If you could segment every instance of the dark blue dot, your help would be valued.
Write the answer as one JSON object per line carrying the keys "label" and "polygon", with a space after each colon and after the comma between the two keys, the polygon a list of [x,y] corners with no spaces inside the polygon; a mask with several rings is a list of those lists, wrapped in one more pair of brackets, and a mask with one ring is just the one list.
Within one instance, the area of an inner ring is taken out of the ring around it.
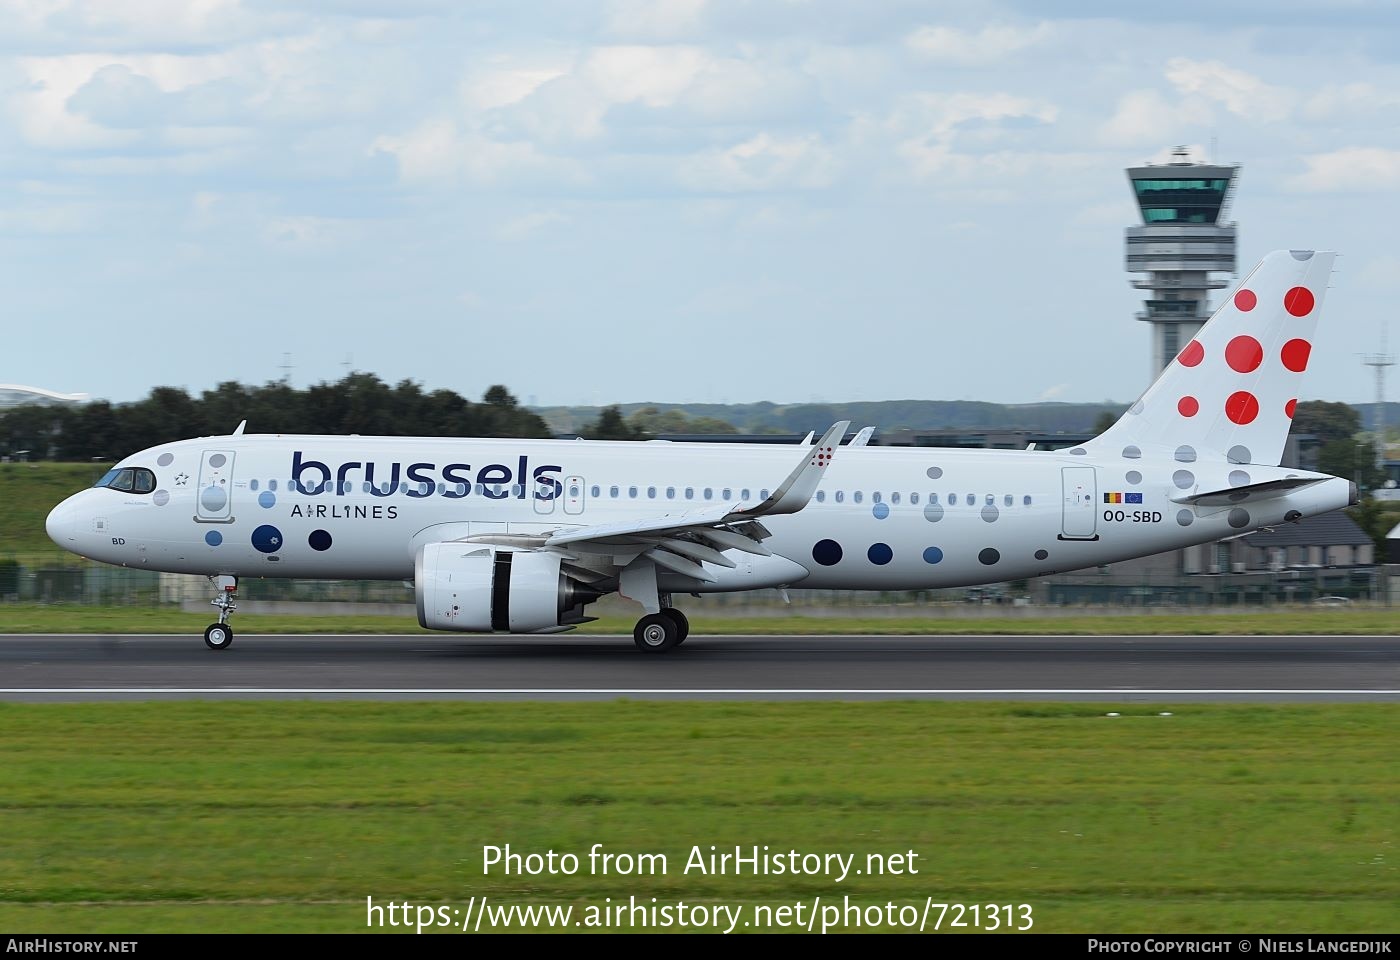
{"label": "dark blue dot", "polygon": [[979,552],[978,557],[979,561],[985,565],[993,565],[1000,561],[1000,552],[993,548],[986,548]]}
{"label": "dark blue dot", "polygon": [[221,545],[223,538],[221,533],[216,530],[210,530],[205,535],[204,539],[207,544],[214,547]]}
{"label": "dark blue dot", "polygon": [[830,539],[823,539],[815,544],[812,550],[813,559],[818,563],[824,566],[831,566],[836,564],[842,559],[843,551],[839,543]]}
{"label": "dark blue dot", "polygon": [[319,551],[324,551],[329,549],[332,544],[332,538],[329,532],[317,529],[311,532],[308,538],[308,542],[312,549]]}
{"label": "dark blue dot", "polygon": [[276,502],[276,498],[275,494],[269,491],[264,491],[259,494],[258,501],[263,508],[271,508],[275,506]]}
{"label": "dark blue dot", "polygon": [[872,512],[875,518],[883,520],[888,517],[890,511],[888,505],[883,502],[878,502],[873,505]]}
{"label": "dark blue dot", "polygon": [[930,546],[923,551],[923,559],[930,564],[937,564],[944,558],[944,554],[942,550],[935,546]]}
{"label": "dark blue dot", "polygon": [[876,543],[871,545],[867,552],[868,559],[873,563],[877,565],[883,565],[887,564],[891,561],[893,556],[892,549],[887,545],[883,543]]}
{"label": "dark blue dot", "polygon": [[277,552],[283,545],[283,538],[281,533],[276,527],[269,525],[261,525],[252,532],[251,539],[252,545],[261,552],[269,554]]}
{"label": "dark blue dot", "polygon": [[1042,549],[1038,549],[1034,555],[1035,559],[1040,560],[1044,560],[1048,558],[1048,551]]}

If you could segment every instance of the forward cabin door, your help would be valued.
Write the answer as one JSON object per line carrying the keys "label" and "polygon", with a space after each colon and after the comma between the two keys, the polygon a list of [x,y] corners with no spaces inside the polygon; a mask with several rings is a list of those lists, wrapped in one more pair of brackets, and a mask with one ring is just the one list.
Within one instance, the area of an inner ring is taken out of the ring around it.
{"label": "forward cabin door", "polygon": [[1064,467],[1062,471],[1063,497],[1062,504],[1062,532],[1059,539],[1074,540],[1096,540],[1097,501],[1096,482],[1096,470],[1092,467]]}
{"label": "forward cabin door", "polygon": [[212,523],[229,523],[233,521],[231,510],[232,477],[235,454],[231,451],[205,450],[202,456],[200,470],[197,480],[196,513],[194,518],[197,522]]}

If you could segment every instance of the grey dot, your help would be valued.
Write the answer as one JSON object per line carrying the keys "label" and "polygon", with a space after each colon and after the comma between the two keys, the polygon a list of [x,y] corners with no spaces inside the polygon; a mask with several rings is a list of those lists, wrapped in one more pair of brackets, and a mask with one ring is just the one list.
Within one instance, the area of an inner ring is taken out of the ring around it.
{"label": "grey dot", "polygon": [[1246,447],[1242,445],[1235,445],[1230,448],[1227,453],[1227,458],[1231,463],[1244,464],[1252,463],[1252,458],[1251,451]]}
{"label": "grey dot", "polygon": [[223,467],[227,461],[227,459],[222,453],[215,453],[209,457],[208,463],[211,467],[218,468]]}
{"label": "grey dot", "polygon": [[1178,511],[1176,519],[1179,525],[1185,527],[1191,525],[1194,519],[1192,511],[1188,509],[1182,509]]}
{"label": "grey dot", "polygon": [[153,495],[153,503],[157,506],[164,506],[169,502],[170,498],[169,492],[163,489],[155,491]]}
{"label": "grey dot", "polygon": [[1138,400],[1133,403],[1128,412],[1132,415],[1140,415],[1144,409],[1144,405],[1142,400]]}
{"label": "grey dot", "polygon": [[1130,484],[1138,484],[1142,481],[1142,476],[1140,472],[1135,470],[1130,470],[1125,475],[1125,480]]}
{"label": "grey dot", "polygon": [[1247,472],[1240,470],[1235,470],[1230,472],[1228,479],[1231,486],[1243,486],[1249,484],[1251,479]]}
{"label": "grey dot", "polygon": [[926,504],[924,511],[924,517],[930,522],[938,522],[944,517],[944,509],[942,505],[932,500]]}
{"label": "grey dot", "polygon": [[1142,455],[1140,448],[1134,445],[1129,445],[1123,449],[1122,454],[1123,457],[1129,459],[1139,459]]}
{"label": "grey dot", "polygon": [[174,458],[172,453],[167,452],[160,455],[157,459],[158,466],[168,466],[173,462]]}
{"label": "grey dot", "polygon": [[1175,471],[1172,478],[1175,485],[1181,489],[1188,489],[1194,484],[1195,480],[1194,475],[1191,471],[1182,469]]}
{"label": "grey dot", "polygon": [[986,504],[981,511],[981,518],[986,522],[990,523],[996,521],[999,513],[997,507],[992,504]]}
{"label": "grey dot", "polygon": [[1230,526],[1237,529],[1245,526],[1250,523],[1250,515],[1248,511],[1241,507],[1237,507],[1230,510],[1227,519]]}
{"label": "grey dot", "polygon": [[200,497],[200,503],[205,510],[212,512],[221,511],[227,502],[227,497],[223,489],[217,486],[209,486],[202,491]]}
{"label": "grey dot", "polygon": [[1314,254],[1314,251],[1308,250],[1290,250],[1290,254],[1295,260],[1302,261],[1306,261],[1312,258]]}
{"label": "grey dot", "polygon": [[979,561],[985,565],[993,565],[1000,561],[1000,553],[994,548],[985,548],[979,552],[978,557]]}
{"label": "grey dot", "polygon": [[1048,558],[1048,552],[1044,549],[1038,549],[1034,555],[1035,559],[1040,560],[1044,560]]}
{"label": "grey dot", "polygon": [[931,479],[938,479],[942,477],[943,471],[940,467],[934,466],[926,469],[926,475]]}
{"label": "grey dot", "polygon": [[1196,455],[1194,448],[1188,445],[1181,445],[1176,450],[1174,456],[1177,461],[1187,463],[1196,461]]}
{"label": "grey dot", "polygon": [[1083,456],[1087,454],[1087,452],[1084,448],[1076,447],[1069,451],[1071,455],[1079,456]]}

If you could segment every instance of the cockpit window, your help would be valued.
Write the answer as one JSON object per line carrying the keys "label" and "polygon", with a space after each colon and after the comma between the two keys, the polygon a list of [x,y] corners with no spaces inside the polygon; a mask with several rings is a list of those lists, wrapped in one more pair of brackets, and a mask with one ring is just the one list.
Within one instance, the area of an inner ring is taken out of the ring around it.
{"label": "cockpit window", "polygon": [[155,489],[156,480],[152,471],[142,468],[122,468],[110,470],[94,485],[99,488],[108,488],[120,491],[141,494],[151,493]]}

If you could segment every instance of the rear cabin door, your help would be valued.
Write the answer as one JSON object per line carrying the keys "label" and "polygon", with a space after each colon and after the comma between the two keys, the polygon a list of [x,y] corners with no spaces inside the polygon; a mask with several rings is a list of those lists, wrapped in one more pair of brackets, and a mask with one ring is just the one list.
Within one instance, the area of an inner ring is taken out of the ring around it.
{"label": "rear cabin door", "polygon": [[1072,540],[1097,540],[1096,529],[1097,509],[1096,472],[1093,467],[1064,467],[1062,471],[1063,494],[1061,539]]}

